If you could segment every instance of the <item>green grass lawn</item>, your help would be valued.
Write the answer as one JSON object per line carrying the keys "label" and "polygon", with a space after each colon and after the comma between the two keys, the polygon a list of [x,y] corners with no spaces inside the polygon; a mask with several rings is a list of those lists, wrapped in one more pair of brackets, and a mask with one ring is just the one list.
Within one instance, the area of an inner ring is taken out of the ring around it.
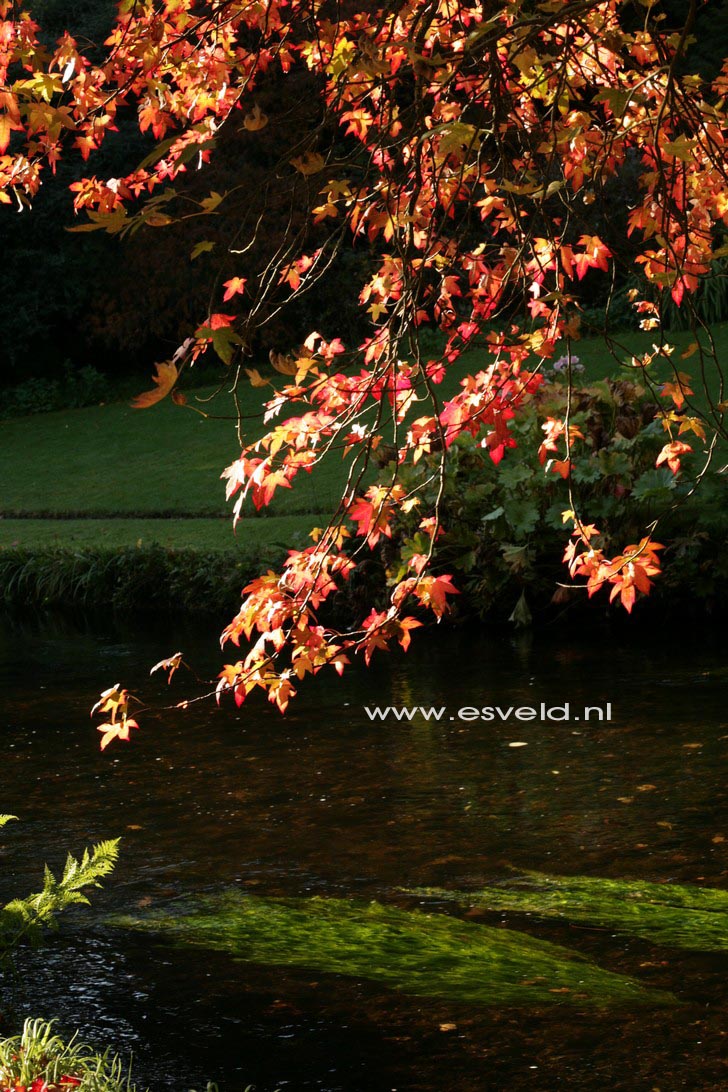
{"label": "green grass lawn", "polygon": [[230,520],[203,518],[177,519],[54,519],[0,519],[0,547],[67,547],[80,549],[86,547],[127,547],[157,545],[168,547],[185,547],[201,550],[234,550],[243,555],[257,554],[269,548],[305,546],[309,544],[308,532],[317,522],[315,514],[269,517],[252,520],[244,519],[239,522],[235,534]]}
{"label": "green grass lawn", "polygon": [[[58,545],[153,544],[237,549],[279,543],[294,544],[336,507],[347,473],[347,464],[335,452],[312,474],[300,473],[292,490],[280,490],[268,516],[261,518],[252,510],[234,538],[230,519],[216,518],[231,514],[220,472],[239,456],[231,396],[222,393],[211,402],[205,400],[210,392],[189,392],[189,403],[216,416],[206,418],[167,400],[143,412],[121,403],[12,419],[1,423],[3,476],[0,482],[0,512],[9,517],[0,521],[0,546]],[[573,345],[589,380],[617,374],[639,378],[638,371],[620,366],[601,339],[588,339]],[[439,392],[443,397],[456,391],[460,376],[485,364],[486,354],[472,349],[452,370]],[[254,419],[259,405],[271,392],[246,386],[241,393],[242,410],[253,437],[260,434],[262,424]],[[670,335],[676,347],[673,362],[678,369],[694,375],[700,367],[697,354],[684,361],[679,356],[694,338],[688,332]],[[649,333],[620,334],[622,361],[650,347],[655,337]],[[720,357],[728,360],[728,323],[712,328]],[[13,519],[14,515],[54,514],[64,519]],[[668,377],[669,367],[666,362],[656,374],[661,381]],[[694,405],[706,405],[697,382]]]}
{"label": "green grass lawn", "polygon": [[[43,414],[7,421],[2,424],[3,461],[7,469],[0,486],[0,512],[114,515],[172,514],[209,516],[230,513],[232,506],[225,503],[225,482],[220,480],[221,471],[240,455],[233,421],[205,418],[168,400],[147,410],[136,410],[123,403]],[[285,499],[285,513],[326,512],[339,494],[347,471],[340,457],[329,460],[316,475],[300,474],[297,486]],[[215,399],[214,412],[227,415],[233,410],[229,395]],[[245,390],[246,412],[254,413],[261,391]],[[190,395],[192,405],[203,392]]]}

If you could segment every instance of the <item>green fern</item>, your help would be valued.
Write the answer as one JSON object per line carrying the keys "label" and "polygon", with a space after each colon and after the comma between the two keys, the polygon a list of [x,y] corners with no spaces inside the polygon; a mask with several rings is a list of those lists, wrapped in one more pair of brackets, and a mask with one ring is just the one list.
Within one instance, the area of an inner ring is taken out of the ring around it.
{"label": "green fern", "polygon": [[[56,926],[56,914],[71,906],[90,903],[83,889],[101,886],[100,881],[112,871],[118,858],[119,839],[105,840],[91,849],[85,849],[82,857],[78,860],[69,854],[61,877],[58,881],[46,864],[44,871],[44,881],[42,890],[26,897],[13,899],[0,909],[0,958],[4,958],[23,940],[39,941],[44,928]],[[13,817],[0,816],[0,826]]]}

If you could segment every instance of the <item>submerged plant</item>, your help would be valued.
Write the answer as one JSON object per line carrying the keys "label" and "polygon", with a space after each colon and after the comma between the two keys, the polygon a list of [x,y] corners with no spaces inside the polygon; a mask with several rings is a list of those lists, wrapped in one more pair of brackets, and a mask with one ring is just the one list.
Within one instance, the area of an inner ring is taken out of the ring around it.
{"label": "submerged plant", "polygon": [[524,1005],[569,1001],[597,1005],[641,1003],[664,1005],[674,1000],[671,995],[645,988],[635,980],[605,971],[572,951],[519,932],[467,923],[442,915],[431,915],[373,903],[366,904],[331,898],[289,899],[266,899],[232,893],[203,898],[179,911],[112,919],[119,926],[159,933],[176,944],[223,950],[249,963],[298,966],[375,981],[407,993],[481,1004]]}
{"label": "submerged plant", "polygon": [[462,891],[433,888],[417,889],[408,893],[453,901],[495,911],[508,911],[593,924],[636,936],[657,944],[699,951],[728,951],[728,891],[677,885],[586,877],[562,877],[533,872],[528,872],[511,880],[472,891]]}

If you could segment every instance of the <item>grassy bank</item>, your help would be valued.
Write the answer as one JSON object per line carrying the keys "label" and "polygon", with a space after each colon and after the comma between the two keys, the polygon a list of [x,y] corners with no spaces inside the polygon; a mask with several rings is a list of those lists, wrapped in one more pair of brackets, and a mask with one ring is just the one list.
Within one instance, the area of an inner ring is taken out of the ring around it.
{"label": "grassy bank", "polygon": [[[2,425],[3,462],[13,470],[5,475],[0,490],[0,509],[5,515],[106,516],[184,516],[209,517],[230,514],[225,501],[225,483],[220,480],[221,471],[239,456],[230,396],[220,394],[212,405],[202,400],[198,406],[219,416],[205,418],[168,400],[144,412],[123,403],[55,412],[11,420]],[[322,466],[316,475],[301,474],[297,488],[269,510],[276,515],[327,511],[338,496],[346,473],[339,457]],[[260,391],[246,390],[244,413],[254,414],[259,404]],[[210,398],[211,391],[191,396],[190,400]]]}
{"label": "grassy bank", "polygon": [[[9,515],[148,517],[157,516],[211,517],[229,513],[220,471],[238,457],[240,451],[235,434],[233,399],[225,391],[211,400],[213,389],[189,392],[190,405],[211,416],[207,417],[167,400],[146,411],[135,410],[125,403],[48,413],[5,421],[2,426],[3,464],[8,468],[0,485],[0,514]],[[346,464],[336,453],[310,474],[300,474],[292,490],[280,490],[269,512],[275,516],[332,512],[345,480]],[[622,374],[637,377],[633,368],[621,368],[602,339],[587,339],[573,346],[589,380]],[[261,434],[262,426],[256,415],[268,391],[245,386],[241,391],[241,410],[247,440]],[[445,395],[457,389],[460,376],[483,365],[485,355],[475,349],[464,356],[439,390]],[[687,374],[700,374],[697,354],[684,361],[677,359],[693,339],[688,332],[673,335],[676,365]],[[647,350],[655,338],[648,333],[623,334],[621,358]],[[728,360],[728,323],[712,329],[720,357]],[[703,381],[696,381],[695,405],[705,405],[698,392]],[[667,365],[656,375],[667,378]]]}
{"label": "grassy bank", "polygon": [[[336,502],[344,471],[340,461],[330,461],[315,478],[304,474],[294,496],[286,494],[278,508],[242,519],[234,532],[220,471],[239,455],[230,395],[218,395],[211,406],[211,390],[190,393],[190,401],[210,416],[204,417],[167,401],[143,413],[124,403],[46,413],[2,423],[3,463],[11,468],[0,484],[0,593],[10,605],[57,606],[72,604],[95,608],[223,613],[234,611],[244,584],[266,568],[278,564],[288,548],[307,545],[310,528],[325,521],[324,513]],[[243,413],[254,415],[261,394],[251,389],[245,392]]]}
{"label": "grassy bank", "polygon": [[[144,412],[121,403],[46,413],[2,422],[1,445],[5,471],[0,484],[0,594],[13,603],[54,604],[72,602],[101,605],[231,610],[246,579],[280,560],[287,548],[305,546],[312,526],[322,525],[336,508],[349,465],[335,452],[311,474],[300,473],[292,490],[280,490],[272,506],[260,514],[251,509],[234,532],[220,472],[239,456],[233,399],[228,393],[208,389],[187,392],[191,409],[166,401]],[[621,374],[635,379],[635,370],[627,365],[630,357],[651,347],[652,334],[623,334],[617,362],[603,339],[585,340],[574,346],[588,381]],[[246,442],[262,432],[258,409],[270,391],[244,387],[240,407]],[[440,395],[453,394],[462,375],[483,366],[484,353],[473,349],[449,373]],[[679,360],[693,336],[683,332],[672,337],[677,366],[688,374],[700,372],[699,355]],[[719,355],[728,357],[728,323],[712,329]],[[702,381],[697,380],[694,404],[703,409]],[[668,378],[666,362],[656,380]]]}
{"label": "grassy bank", "polygon": [[78,606],[90,609],[130,611],[137,613],[176,613],[231,615],[238,603],[242,587],[267,567],[276,565],[283,557],[283,549],[273,547],[235,555],[226,550],[179,548],[167,548],[156,544],[145,547],[94,547],[75,549],[63,547],[0,548],[0,587],[5,602],[12,607],[35,607],[40,608]]}
{"label": "grassy bank", "polygon": [[57,548],[79,549],[142,548],[157,545],[167,548],[225,551],[234,557],[249,556],[268,549],[301,546],[308,542],[308,532],[316,523],[316,513],[269,517],[241,521],[234,533],[230,518],[171,518],[167,519],[121,518],[88,518],[0,519],[0,548],[42,549]]}

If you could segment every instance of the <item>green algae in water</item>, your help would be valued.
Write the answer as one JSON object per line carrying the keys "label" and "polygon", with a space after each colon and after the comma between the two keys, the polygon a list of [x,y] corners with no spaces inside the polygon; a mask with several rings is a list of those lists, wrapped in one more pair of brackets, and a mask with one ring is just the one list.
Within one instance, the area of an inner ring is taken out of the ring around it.
{"label": "green algae in water", "polygon": [[221,896],[203,898],[178,914],[162,913],[113,919],[114,925],[159,933],[176,944],[228,951],[238,960],[259,964],[297,966],[380,982],[407,993],[472,1003],[525,1006],[568,1001],[599,1006],[646,1004],[657,1006],[674,1002],[673,995],[645,988],[635,980],[602,969],[570,950],[519,932],[464,922],[441,914],[432,915],[372,903],[366,904],[331,898],[271,899],[228,893]]}
{"label": "green algae in water", "polygon": [[508,911],[589,924],[636,936],[656,944],[683,949],[709,952],[728,950],[728,891],[636,881],[635,882],[588,877],[565,877],[529,872],[502,884],[492,885],[470,892],[433,888],[417,889],[408,893],[453,901],[494,911]]}

